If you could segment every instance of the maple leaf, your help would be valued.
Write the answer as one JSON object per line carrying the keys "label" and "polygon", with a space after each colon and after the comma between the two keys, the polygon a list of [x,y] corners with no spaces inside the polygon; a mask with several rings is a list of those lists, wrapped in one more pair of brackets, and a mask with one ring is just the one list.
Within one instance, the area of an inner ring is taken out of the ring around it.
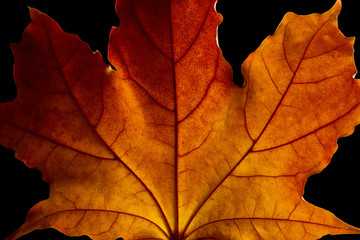
{"label": "maple leaf", "polygon": [[121,24],[111,32],[109,47],[109,59],[116,71],[107,66],[98,52],[94,53],[77,36],[64,33],[52,19],[35,9],[30,9],[32,21],[19,44],[12,46],[15,57],[15,78],[18,90],[17,100],[0,106],[0,141],[4,146],[14,149],[17,157],[31,167],[39,169],[50,186],[50,198],[33,207],[28,215],[26,223],[8,239],[14,239],[35,229],[53,227],[68,235],[88,235],[94,239],[114,239],[121,236],[128,239],[315,239],[327,234],[359,233],[358,229],[345,224],[328,212],[302,200],[305,181],[309,176],[322,170],[329,162],[336,149],[336,141],[339,137],[350,134],[359,118],[358,82],[352,78],[356,71],[352,58],[353,38],[345,38],[337,29],[337,16],[340,10],[340,2],[323,15],[298,16],[288,12],[273,36],[268,37],[245,62],[242,69],[246,83],[242,89],[232,83],[231,68],[223,58],[216,42],[216,29],[222,18],[213,8],[215,1],[157,2],[119,0],[116,5]]}

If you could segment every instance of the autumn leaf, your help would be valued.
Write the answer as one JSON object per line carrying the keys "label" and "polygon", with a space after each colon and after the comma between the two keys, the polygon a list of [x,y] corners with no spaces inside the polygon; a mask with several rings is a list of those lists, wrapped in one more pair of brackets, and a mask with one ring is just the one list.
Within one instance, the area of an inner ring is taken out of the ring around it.
{"label": "autumn leaf", "polygon": [[360,233],[360,230],[341,221],[332,214],[303,200],[304,185],[308,177],[326,167],[337,147],[335,140],[352,132],[360,117],[359,82],[352,78],[356,71],[353,59],[353,38],[345,38],[337,28],[337,19],[341,6],[340,0],[327,13],[301,16],[290,13],[286,15],[273,36],[269,36],[243,64],[244,85],[241,89],[232,82],[232,72],[216,43],[216,29],[223,18],[214,9],[215,1],[139,1],[117,0],[116,7],[121,24],[110,32],[109,59],[116,70],[105,64],[100,54],[94,52],[75,35],[67,34],[49,17],[34,9],[30,9],[32,22],[25,31],[21,43],[12,45],[15,58],[14,74],[18,91],[16,100],[0,105],[0,144],[15,150],[16,156],[30,167],[39,169],[50,186],[50,198],[34,206],[29,213],[25,224],[7,239],[15,239],[34,230],[52,227],[70,236],[87,235],[94,239],[229,239],[316,239],[327,234]]}

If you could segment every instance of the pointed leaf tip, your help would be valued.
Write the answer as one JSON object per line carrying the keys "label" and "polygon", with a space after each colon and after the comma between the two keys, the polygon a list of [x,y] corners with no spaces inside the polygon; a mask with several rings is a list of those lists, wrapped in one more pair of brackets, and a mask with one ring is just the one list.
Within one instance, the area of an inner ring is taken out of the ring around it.
{"label": "pointed leaf tip", "polygon": [[333,6],[328,12],[330,13],[328,14],[331,14],[334,19],[337,19],[337,17],[340,13],[342,6],[342,2],[341,0],[337,0]]}

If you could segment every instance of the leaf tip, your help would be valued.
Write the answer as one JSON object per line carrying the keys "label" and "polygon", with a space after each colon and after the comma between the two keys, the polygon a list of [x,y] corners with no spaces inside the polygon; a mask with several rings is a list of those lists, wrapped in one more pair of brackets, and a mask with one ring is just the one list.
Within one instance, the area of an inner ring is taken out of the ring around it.
{"label": "leaf tip", "polygon": [[43,17],[48,17],[48,15],[37,9],[29,6],[28,7],[30,15],[31,22],[37,22],[39,19],[39,22],[43,21]]}
{"label": "leaf tip", "polygon": [[37,15],[39,12],[40,11],[35,8],[28,6],[28,7],[30,14],[31,19],[33,19],[33,17]]}
{"label": "leaf tip", "polygon": [[333,6],[328,12],[329,12],[329,15],[330,13],[335,20],[337,17],[340,13],[342,6],[342,2],[341,0],[337,0]]}
{"label": "leaf tip", "polygon": [[337,0],[335,4],[334,5],[339,7],[340,9],[342,5],[342,1],[341,0]]}

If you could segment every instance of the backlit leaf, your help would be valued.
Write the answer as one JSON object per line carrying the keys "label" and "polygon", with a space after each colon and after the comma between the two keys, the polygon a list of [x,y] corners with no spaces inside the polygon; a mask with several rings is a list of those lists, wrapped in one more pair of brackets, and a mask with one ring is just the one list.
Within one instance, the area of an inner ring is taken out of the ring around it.
{"label": "backlit leaf", "polygon": [[337,147],[336,139],[351,134],[360,117],[360,88],[358,80],[352,79],[356,71],[353,59],[353,38],[345,38],[337,27],[337,19],[341,6],[340,0],[327,13],[304,16],[287,13],[273,36],[269,36],[244,63],[242,69],[245,82],[242,89],[233,83],[231,67],[224,59],[216,41],[217,28],[223,17],[214,10],[215,0],[164,1],[118,0],[115,5],[121,24],[110,32],[109,60],[116,70],[105,64],[99,52],[92,52],[89,46],[74,35],[63,32],[56,22],[38,10],[30,9],[32,23],[27,28],[20,43],[12,45],[15,61],[14,74],[19,96],[14,101],[0,105],[0,144],[15,150],[16,157],[29,166],[40,170],[44,179],[50,184],[50,198],[34,206],[30,211],[24,224],[7,239],[15,239],[36,229],[54,228],[70,236],[88,235],[93,239],[216,239],[316,239],[327,234],[341,234],[360,233],[360,230],[343,222],[330,213],[303,200],[304,185],[308,177],[326,167]]}

